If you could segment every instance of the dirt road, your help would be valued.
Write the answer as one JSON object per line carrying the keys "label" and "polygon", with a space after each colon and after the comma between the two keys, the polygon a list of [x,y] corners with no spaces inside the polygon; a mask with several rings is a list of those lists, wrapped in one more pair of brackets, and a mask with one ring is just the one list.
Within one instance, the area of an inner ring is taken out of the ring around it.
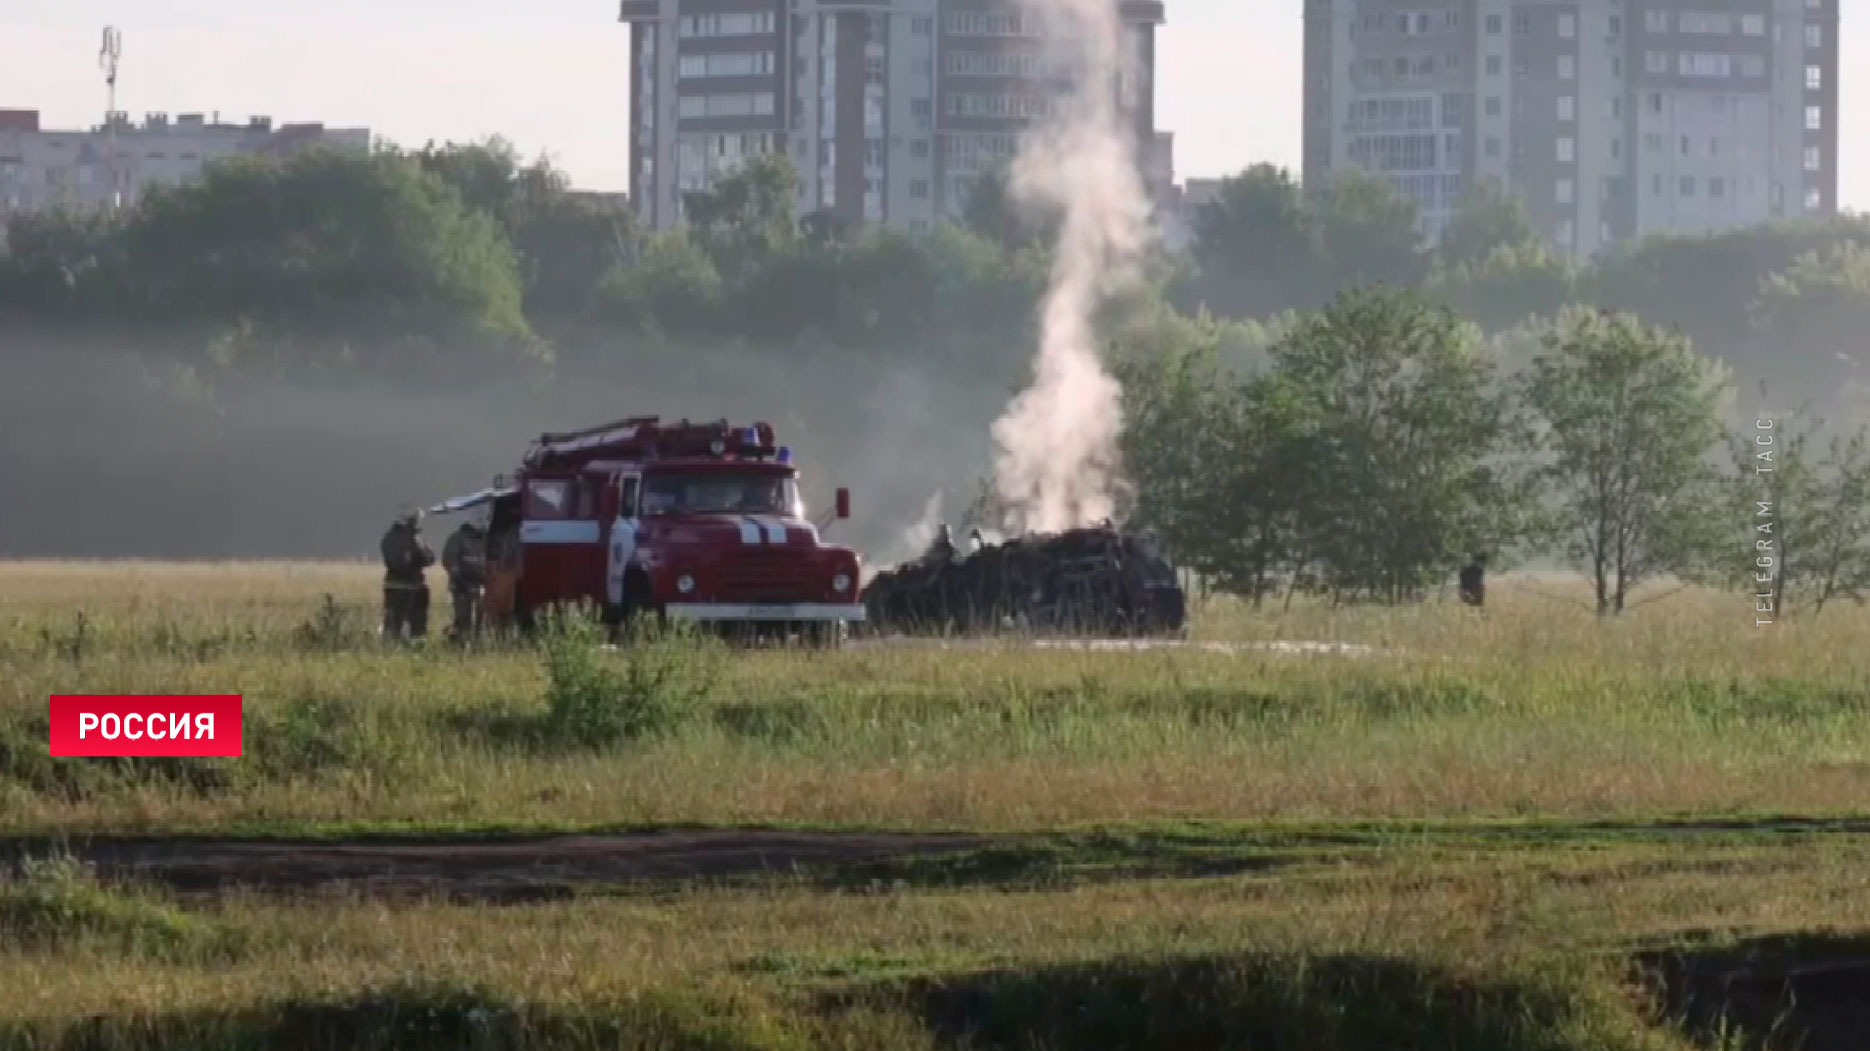
{"label": "dirt road", "polygon": [[651,882],[786,874],[802,869],[845,868],[893,858],[963,851],[985,845],[984,838],[955,835],[728,830],[669,831],[515,839],[323,842],[274,840],[110,839],[71,844],[72,854],[95,865],[100,877],[154,882],[187,893],[217,893],[236,888],[301,893],[360,893],[375,897],[434,896],[483,901],[533,900],[570,897],[581,887]]}

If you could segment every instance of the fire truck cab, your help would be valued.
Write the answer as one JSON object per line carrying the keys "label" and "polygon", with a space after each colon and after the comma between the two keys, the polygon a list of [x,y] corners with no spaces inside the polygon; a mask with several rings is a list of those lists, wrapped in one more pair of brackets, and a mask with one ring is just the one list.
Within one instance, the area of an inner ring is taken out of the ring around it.
{"label": "fire truck cab", "polygon": [[[543,434],[528,451],[512,483],[438,505],[434,510],[459,510],[482,503],[493,505],[487,540],[491,578],[511,570],[511,615],[523,626],[541,609],[588,599],[615,625],[649,612],[688,621],[760,629],[798,630],[820,638],[841,638],[846,623],[864,620],[859,556],[849,548],[824,544],[805,511],[790,450],[776,445],[771,425],[731,426],[727,422],[663,424],[656,416],[627,418],[580,431]],[[839,489],[834,516],[849,518],[849,494]],[[499,615],[491,593],[488,614]]]}

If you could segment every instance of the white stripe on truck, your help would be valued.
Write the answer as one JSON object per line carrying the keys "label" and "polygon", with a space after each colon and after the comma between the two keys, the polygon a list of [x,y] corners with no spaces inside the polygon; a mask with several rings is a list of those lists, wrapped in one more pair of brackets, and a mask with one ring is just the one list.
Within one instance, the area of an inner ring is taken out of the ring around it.
{"label": "white stripe on truck", "polygon": [[691,603],[683,604],[671,603],[664,608],[669,617],[702,621],[865,621],[865,607],[859,604],[779,603]]}
{"label": "white stripe on truck", "polygon": [[526,521],[521,525],[520,538],[523,544],[562,544],[599,543],[601,535],[601,524],[597,521],[548,521]]}

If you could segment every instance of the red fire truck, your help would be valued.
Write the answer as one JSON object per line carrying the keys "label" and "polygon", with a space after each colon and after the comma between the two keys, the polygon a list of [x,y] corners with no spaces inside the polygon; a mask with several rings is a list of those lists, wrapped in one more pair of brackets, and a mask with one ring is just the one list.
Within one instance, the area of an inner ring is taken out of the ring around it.
{"label": "red fire truck", "polygon": [[[523,626],[546,607],[589,600],[615,625],[645,613],[726,626],[797,631],[822,644],[843,638],[848,622],[863,621],[859,557],[849,548],[821,543],[818,526],[807,519],[790,449],[776,445],[771,425],[733,426],[726,422],[664,424],[655,416],[628,418],[573,432],[543,434],[526,453],[513,481],[432,507],[442,514],[488,504],[489,618],[507,612]],[[834,512],[821,523],[850,517],[848,490],[838,489]],[[504,580],[511,603],[495,594]]]}

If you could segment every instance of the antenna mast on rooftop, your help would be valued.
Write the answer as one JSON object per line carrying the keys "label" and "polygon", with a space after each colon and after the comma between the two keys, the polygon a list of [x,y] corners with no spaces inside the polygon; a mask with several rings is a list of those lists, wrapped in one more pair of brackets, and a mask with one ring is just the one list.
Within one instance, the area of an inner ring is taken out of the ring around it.
{"label": "antenna mast on rooftop", "polygon": [[107,88],[106,139],[107,158],[106,167],[110,183],[110,207],[114,212],[121,207],[121,191],[118,173],[115,133],[118,117],[115,96],[119,61],[121,53],[121,34],[115,26],[106,26],[103,31],[102,40],[99,56],[99,65],[104,70]]}

